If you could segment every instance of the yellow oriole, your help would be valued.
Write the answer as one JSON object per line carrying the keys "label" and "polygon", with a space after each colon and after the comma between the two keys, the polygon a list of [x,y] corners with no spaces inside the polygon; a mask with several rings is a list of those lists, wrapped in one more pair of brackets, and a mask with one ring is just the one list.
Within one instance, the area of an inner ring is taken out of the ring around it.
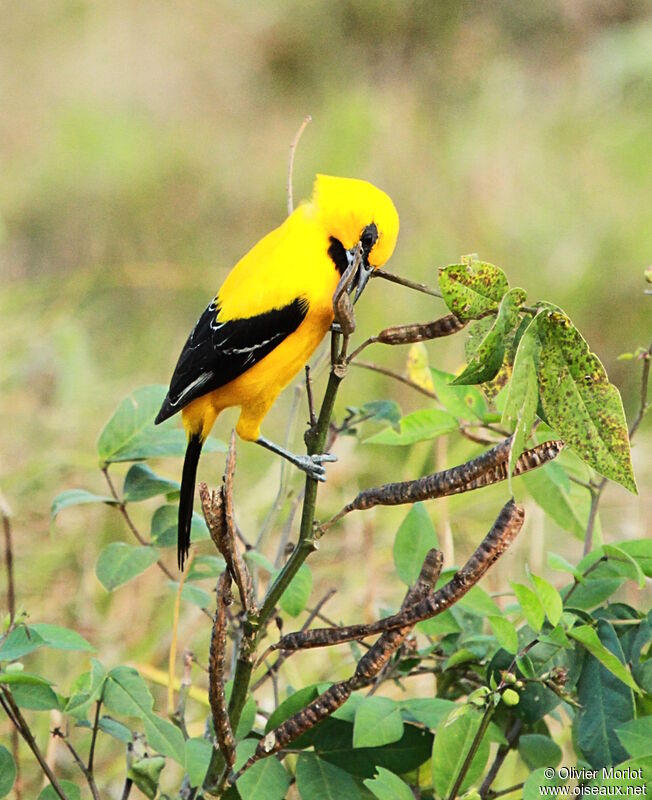
{"label": "yellow oriole", "polygon": [[394,250],[399,226],[398,214],[389,196],[369,183],[361,180],[317,175],[311,200],[300,205],[282,224],[259,241],[233,268],[214,299],[201,315],[182,350],[165,399],[155,421],[159,423],[181,410],[188,441],[182,475],[178,525],[178,561],[181,568],[189,550],[195,479],[202,446],[218,415],[228,407],[241,407],[236,430],[240,438],[257,443],[288,460],[316,479],[325,480],[323,462],[335,460],[330,454],[296,455],[260,435],[260,424],[281,391],[304,366],[333,323],[333,295],[342,274],[352,262],[359,244],[362,250],[362,260],[354,286],[357,300],[374,268],[384,265]]}

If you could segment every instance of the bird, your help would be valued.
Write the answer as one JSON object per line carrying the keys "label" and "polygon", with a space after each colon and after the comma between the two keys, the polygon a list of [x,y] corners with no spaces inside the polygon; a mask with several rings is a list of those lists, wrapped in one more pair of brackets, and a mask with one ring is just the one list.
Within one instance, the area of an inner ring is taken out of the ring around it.
{"label": "bird", "polygon": [[236,432],[241,439],[256,443],[291,462],[315,480],[325,481],[325,462],[337,460],[332,454],[297,455],[261,435],[261,423],[280,393],[307,362],[334,323],[333,296],[342,275],[358,256],[359,268],[348,291],[355,289],[356,302],[374,270],[384,265],[394,251],[399,229],[398,213],[388,194],[365,180],[317,174],[310,200],[302,202],[279,226],[266,235],[236,263],[190,333],[180,355],[155,423],[159,424],[179,412],[188,439],[181,479],[178,521],[178,564],[181,571],[188,554],[197,469],[202,447],[221,411],[231,407],[241,407]]}

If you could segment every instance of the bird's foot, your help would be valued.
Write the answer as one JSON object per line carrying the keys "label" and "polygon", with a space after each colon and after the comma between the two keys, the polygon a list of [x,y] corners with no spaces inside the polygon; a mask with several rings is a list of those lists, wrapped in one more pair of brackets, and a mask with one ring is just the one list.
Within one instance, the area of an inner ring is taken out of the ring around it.
{"label": "bird's foot", "polygon": [[326,470],[322,463],[329,462],[333,462],[337,461],[337,457],[333,454],[325,453],[326,454],[305,455],[297,456],[294,462],[297,466],[311,478],[322,482],[326,482]]}

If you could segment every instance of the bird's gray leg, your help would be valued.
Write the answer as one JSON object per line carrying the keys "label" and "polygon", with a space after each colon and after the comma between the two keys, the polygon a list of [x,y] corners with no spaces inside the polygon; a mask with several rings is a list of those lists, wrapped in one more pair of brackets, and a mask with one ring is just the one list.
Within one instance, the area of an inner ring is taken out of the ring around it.
{"label": "bird's gray leg", "polygon": [[263,436],[259,436],[256,443],[289,461],[307,474],[311,478],[324,482],[326,479],[326,472],[323,462],[333,462],[337,460],[336,456],[331,454],[299,455],[293,453],[287,450],[283,447],[269,440]]}

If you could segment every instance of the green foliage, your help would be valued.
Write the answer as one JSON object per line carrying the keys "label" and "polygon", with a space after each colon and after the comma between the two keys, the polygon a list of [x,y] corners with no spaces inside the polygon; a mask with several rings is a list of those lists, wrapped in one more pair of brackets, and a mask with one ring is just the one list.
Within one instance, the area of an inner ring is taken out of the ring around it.
{"label": "green foliage", "polygon": [[399,527],[394,541],[393,556],[397,574],[404,583],[409,586],[413,585],[419,575],[425,556],[429,550],[438,546],[438,539],[433,525],[424,504],[415,502]]}
{"label": "green foliage", "polygon": [[[439,797],[448,797],[456,781],[462,766],[470,751],[482,723],[482,714],[469,710],[469,712],[457,717],[454,711],[439,728],[435,737],[432,758],[432,778],[434,787]],[[489,756],[490,743],[487,737],[483,736],[472,759],[459,791],[463,792],[476,781],[483,771]]]}
{"label": "green foliage", "polygon": [[417,442],[430,440],[449,433],[457,429],[458,423],[456,419],[448,413],[437,409],[424,409],[404,416],[396,424],[399,428],[391,427],[377,433],[365,441],[370,444],[395,445],[410,445]]}
{"label": "green foliage", "polygon": [[[97,446],[101,467],[115,462],[140,460],[153,457],[170,456],[179,456],[185,454],[187,442],[185,435],[173,422],[167,421],[158,426],[154,426],[154,419],[167,392],[167,387],[156,385],[139,388],[123,401],[101,432]],[[204,449],[225,452],[225,445],[209,438],[204,445]]]}
{"label": "green foliage", "polygon": [[399,708],[396,702],[388,698],[372,696],[364,699],[359,705],[356,711],[353,732],[353,748],[377,747],[397,741],[402,738],[404,727]]}
{"label": "green foliage", "polygon": [[0,797],[6,797],[13,787],[16,777],[16,766],[12,756],[8,750],[4,746],[0,745]]}
{"label": "green foliage", "polygon": [[[303,731],[280,756],[261,759],[242,774],[224,798],[283,800],[293,780],[301,800],[348,797],[408,800],[417,784],[424,798],[447,800],[453,790],[471,797],[487,773],[499,746],[515,752],[511,769],[522,778],[524,798],[540,797],[540,787],[551,783],[542,770],[562,764],[562,744],[591,767],[651,764],[652,619],[612,596],[628,581],[632,591],[644,591],[652,572],[652,541],[641,539],[601,543],[596,515],[596,544],[577,564],[551,551],[547,557],[554,579],[542,567],[502,573],[497,598],[476,584],[446,612],[420,623],[383,669],[376,694],[356,690],[334,714]],[[451,446],[469,449],[459,432],[494,438],[501,425],[515,432],[509,459],[510,474],[520,453],[537,443],[559,436],[575,451],[524,475],[520,485],[560,528],[583,540],[597,489],[591,470],[635,490],[621,398],[595,355],[564,312],[545,302],[526,307],[524,290],[510,289],[505,274],[497,267],[470,257],[440,271],[439,285],[447,306],[468,324],[467,366],[456,376],[419,362],[438,399],[405,415],[393,400],[380,400],[349,408],[339,430],[372,444],[406,446],[446,436]],[[42,653],[57,651],[62,658],[75,651],[85,660],[95,647],[75,630],[43,622],[31,622],[22,610],[0,638],[0,689],[30,715],[56,709],[67,719],[71,740],[92,728],[105,745],[129,750],[127,775],[147,798],[163,797],[168,774],[181,775],[189,787],[201,787],[215,758],[213,721],[208,715],[205,738],[177,715],[161,716],[159,695],[135,668],[118,664],[110,669],[94,658],[60,687],[40,674]],[[171,424],[152,425],[165,391],[161,386],[138,389],[121,403],[101,433],[97,452],[111,493],[103,496],[79,489],[61,493],[52,503],[51,517],[72,506],[101,503],[113,508],[105,514],[115,522],[145,519],[150,538],[140,532],[138,545],[113,540],[100,550],[95,575],[109,594],[169,555],[167,549],[176,545],[179,484],[145,461],[185,452],[185,435]],[[236,733],[236,771],[253,755],[261,738],[297,714],[329,687],[329,682],[309,683],[295,691],[286,682],[275,708],[261,702],[255,689],[243,693]],[[392,541],[395,576],[407,587],[414,586],[427,551],[439,545],[429,504],[415,502],[404,515]],[[195,605],[213,613],[215,583],[226,567],[222,556],[198,551],[181,590],[182,615]],[[312,569],[303,563],[275,603],[279,628],[304,615],[314,602]],[[248,546],[243,554],[258,587],[272,584],[281,572],[259,544]],[[382,695],[383,681],[393,680],[403,691],[412,685],[403,679],[420,672],[434,677],[434,696]],[[8,795],[14,780],[13,756],[0,745],[0,797]],[[236,592],[229,614],[240,637],[258,621],[241,613]],[[193,514],[192,543],[211,539],[202,516]],[[448,564],[436,587],[453,579],[457,569]],[[184,685],[180,706],[198,702]],[[570,745],[551,719],[574,732]],[[255,681],[273,662],[268,659],[255,667]],[[80,796],[78,787],[63,782],[71,800]],[[178,594],[179,582],[168,579],[165,591]],[[303,676],[298,655],[294,673],[295,681]],[[120,468],[126,470],[120,483],[110,478]],[[225,692],[229,704],[234,682],[226,681]],[[222,443],[209,441],[207,449],[224,450]],[[360,659],[361,646],[355,642],[349,650]],[[520,736],[507,741],[518,721]],[[279,494],[279,509],[292,496]],[[201,715],[206,716],[206,700],[200,695]],[[127,470],[113,462],[133,462]],[[430,455],[421,474],[431,470]]]}
{"label": "green foliage", "polygon": [[97,577],[105,588],[110,591],[127,582],[143,572],[158,560],[158,552],[155,548],[147,546],[137,547],[121,542],[115,542],[108,545],[100,554],[96,568]]}

